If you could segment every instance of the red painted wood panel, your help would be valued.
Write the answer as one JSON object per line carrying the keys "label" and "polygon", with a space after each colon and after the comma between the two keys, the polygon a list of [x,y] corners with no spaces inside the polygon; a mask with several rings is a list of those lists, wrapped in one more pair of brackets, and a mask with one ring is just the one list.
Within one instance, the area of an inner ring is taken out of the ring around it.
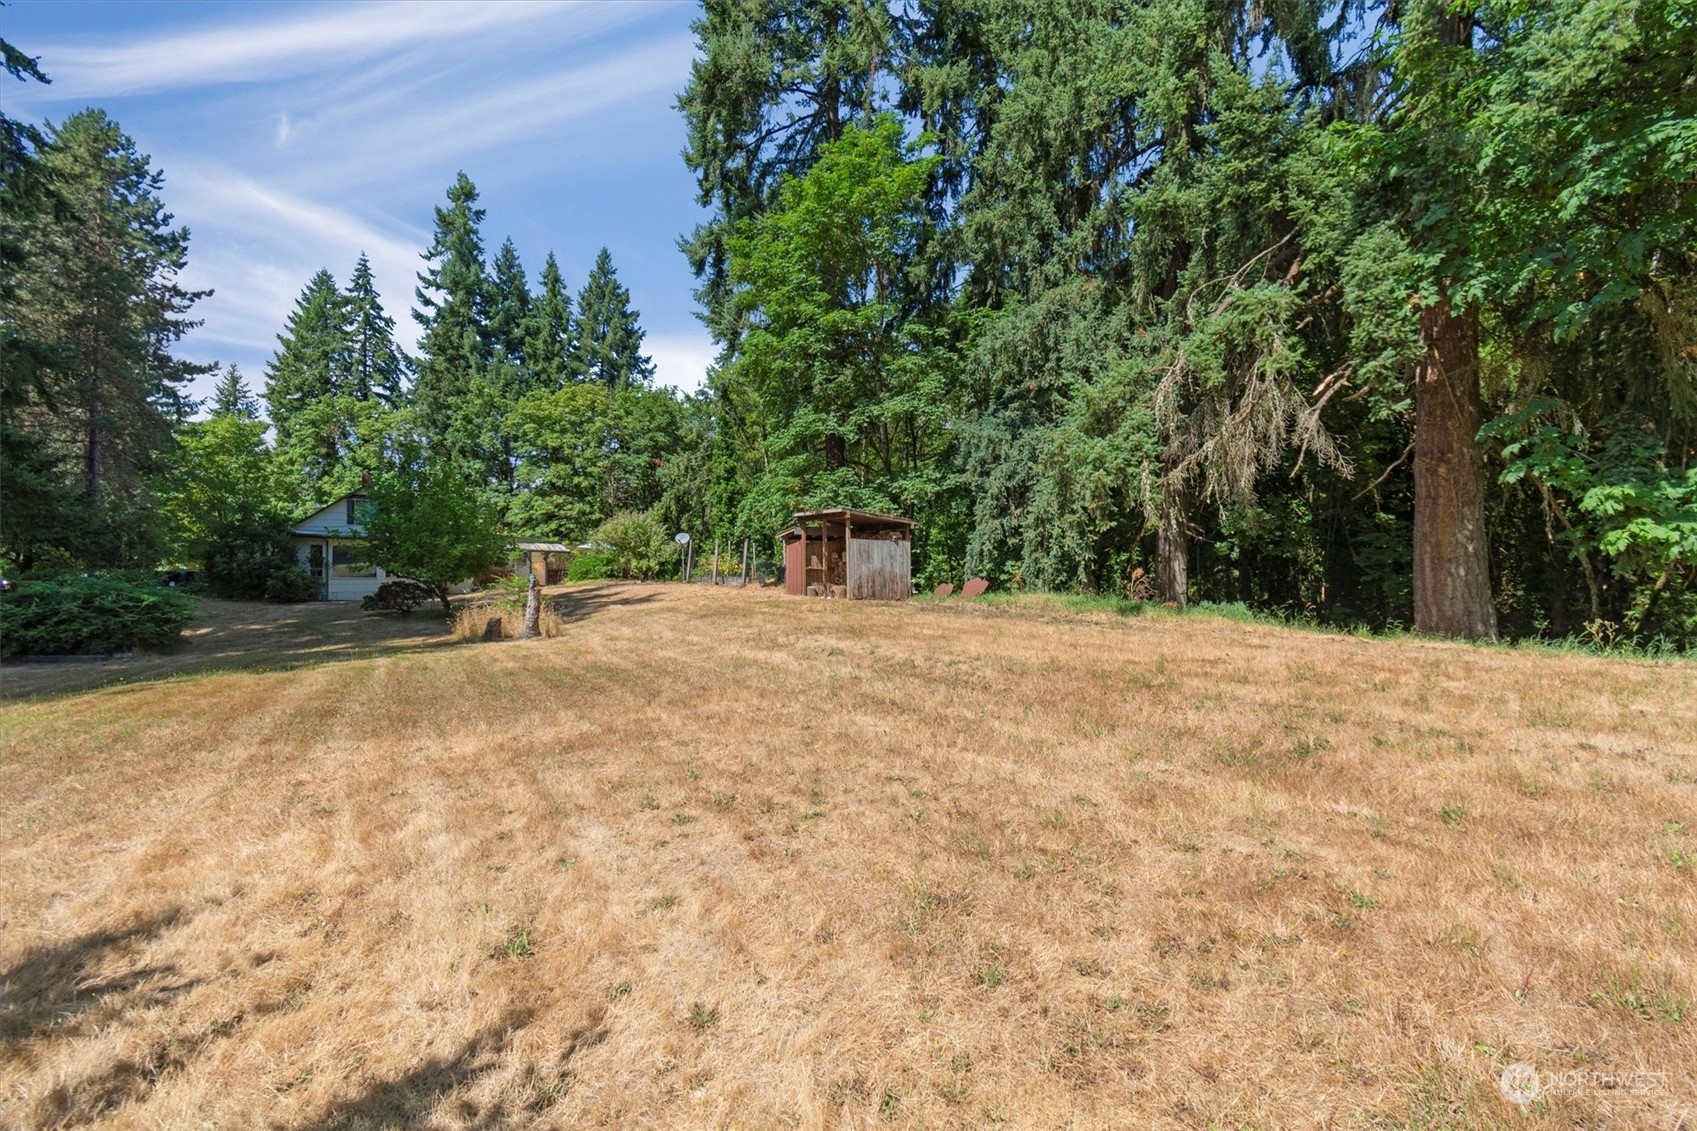
{"label": "red painted wood panel", "polygon": [[805,594],[805,566],[803,558],[803,542],[798,539],[786,542],[784,551],[785,571],[785,590],[787,594],[799,596]]}

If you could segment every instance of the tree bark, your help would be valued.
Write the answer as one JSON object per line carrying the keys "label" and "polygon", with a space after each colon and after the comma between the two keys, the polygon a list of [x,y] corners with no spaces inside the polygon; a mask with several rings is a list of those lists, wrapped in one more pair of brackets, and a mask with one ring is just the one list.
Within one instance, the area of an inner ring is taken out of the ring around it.
{"label": "tree bark", "polygon": [[539,634],[539,622],[540,612],[539,589],[534,567],[529,579],[526,605],[521,633],[521,639],[535,639]]}
{"label": "tree bark", "polygon": [[1188,595],[1188,560],[1189,542],[1183,494],[1179,489],[1169,486],[1164,490],[1161,505],[1157,547],[1157,571],[1162,601],[1182,608],[1186,606]]}
{"label": "tree bark", "polygon": [[1465,638],[1496,639],[1497,629],[1489,572],[1489,557],[1484,518],[1484,463],[1476,437],[1482,423],[1476,320],[1472,312],[1456,314],[1446,299],[1421,311],[1420,330],[1425,352],[1415,374],[1414,529],[1413,586],[1416,631]]}

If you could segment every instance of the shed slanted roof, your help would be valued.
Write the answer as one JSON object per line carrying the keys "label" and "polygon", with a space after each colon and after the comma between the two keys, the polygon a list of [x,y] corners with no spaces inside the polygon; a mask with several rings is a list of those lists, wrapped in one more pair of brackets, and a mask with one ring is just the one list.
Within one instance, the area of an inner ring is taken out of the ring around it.
{"label": "shed slanted roof", "polygon": [[848,509],[832,509],[807,512],[797,512],[794,516],[798,523],[804,523],[828,520],[846,520],[852,523],[864,522],[869,525],[899,525],[909,527],[915,525],[914,520],[894,515]]}
{"label": "shed slanted roof", "polygon": [[541,552],[560,553],[569,552],[570,548],[561,542],[549,541],[520,540],[512,543],[514,549],[529,552]]}

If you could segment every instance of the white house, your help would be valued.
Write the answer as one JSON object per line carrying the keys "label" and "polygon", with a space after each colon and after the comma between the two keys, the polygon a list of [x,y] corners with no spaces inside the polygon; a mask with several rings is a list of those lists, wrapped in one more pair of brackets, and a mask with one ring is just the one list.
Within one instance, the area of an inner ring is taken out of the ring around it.
{"label": "white house", "polygon": [[[292,526],[291,534],[299,564],[311,577],[316,587],[318,600],[361,600],[394,576],[360,560],[359,541],[365,533],[364,525],[373,505],[363,488],[342,497]],[[526,540],[512,543],[514,558],[510,570],[524,577],[535,571],[542,584],[564,573],[563,556],[569,553],[569,547],[559,542]],[[452,588],[455,593],[469,592],[475,584],[469,579]]]}
{"label": "white house", "polygon": [[359,600],[375,591],[388,577],[383,570],[360,561],[358,541],[364,535],[364,522],[372,505],[362,489],[340,498],[294,525],[291,532],[299,563],[314,580],[318,600]]}

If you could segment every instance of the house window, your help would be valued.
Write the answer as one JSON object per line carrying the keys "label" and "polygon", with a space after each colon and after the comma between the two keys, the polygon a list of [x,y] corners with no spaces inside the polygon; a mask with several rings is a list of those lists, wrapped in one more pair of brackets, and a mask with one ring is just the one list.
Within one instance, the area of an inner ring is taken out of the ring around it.
{"label": "house window", "polygon": [[361,550],[355,546],[337,544],[332,546],[332,575],[339,578],[375,578],[377,574],[376,567],[361,560]]}
{"label": "house window", "polygon": [[346,524],[351,527],[362,526],[370,517],[372,505],[370,500],[362,497],[349,497],[346,501]]}

